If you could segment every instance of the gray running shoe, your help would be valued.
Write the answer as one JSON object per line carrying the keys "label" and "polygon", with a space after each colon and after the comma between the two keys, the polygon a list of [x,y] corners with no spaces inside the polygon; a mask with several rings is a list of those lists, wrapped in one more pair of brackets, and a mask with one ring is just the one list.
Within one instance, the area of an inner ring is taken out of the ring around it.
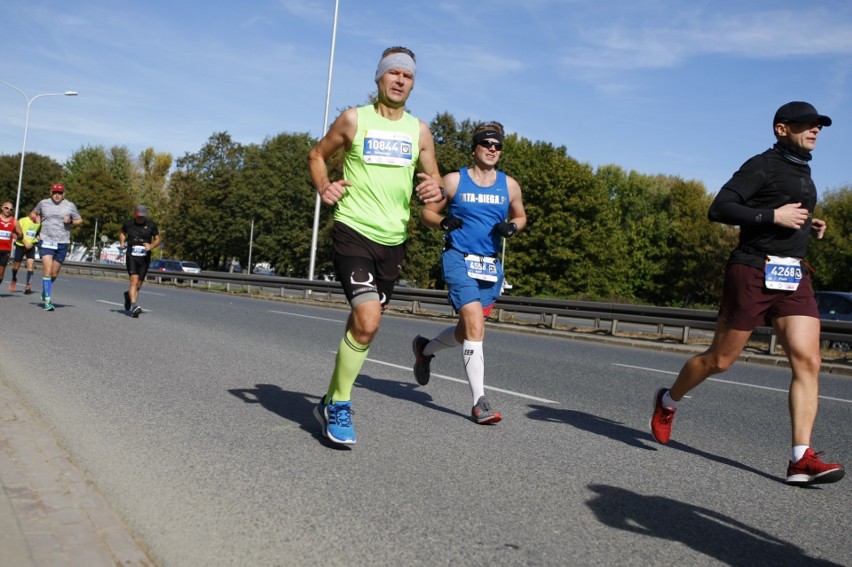
{"label": "gray running shoe", "polygon": [[473,406],[471,416],[478,424],[493,424],[502,420],[502,415],[498,412],[493,410],[485,397],[481,396],[474,407]]}
{"label": "gray running shoe", "polygon": [[415,362],[413,367],[413,371],[416,381],[422,386],[428,385],[431,375],[430,364],[435,355],[424,355],[423,350],[430,341],[424,337],[418,335],[413,339],[412,347],[415,357]]}
{"label": "gray running shoe", "polygon": [[134,306],[132,312],[132,317],[137,319],[142,312],[143,311],[141,307],[137,306]]}

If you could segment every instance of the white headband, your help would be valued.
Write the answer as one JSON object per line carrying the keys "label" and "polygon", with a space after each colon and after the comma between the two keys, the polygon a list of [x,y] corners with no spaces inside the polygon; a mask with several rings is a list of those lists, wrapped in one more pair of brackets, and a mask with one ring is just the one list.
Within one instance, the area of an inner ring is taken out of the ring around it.
{"label": "white headband", "polygon": [[403,69],[409,71],[414,75],[416,72],[416,64],[413,58],[406,53],[396,52],[385,56],[379,63],[376,71],[375,80],[378,82],[381,77],[387,72],[392,69]]}

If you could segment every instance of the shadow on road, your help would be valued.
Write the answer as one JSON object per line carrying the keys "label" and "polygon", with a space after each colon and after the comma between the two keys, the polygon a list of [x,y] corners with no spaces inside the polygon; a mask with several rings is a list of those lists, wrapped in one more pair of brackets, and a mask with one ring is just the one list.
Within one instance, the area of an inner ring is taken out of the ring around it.
{"label": "shadow on road", "polygon": [[[840,564],[810,557],[801,548],[718,512],[659,496],[644,496],[625,489],[606,485],[590,485],[589,489],[597,494],[586,503],[600,522],[613,528],[681,543],[687,547],[727,565],[745,566],[768,565],[835,566]],[[660,552],[659,563],[666,563],[666,544],[659,545]]]}
{"label": "shadow on road", "polygon": [[[578,411],[531,404],[532,411],[527,415],[531,419],[548,422],[563,423],[588,432],[604,436],[631,446],[647,450],[657,450],[661,447],[647,431],[642,431],[627,426],[620,422]],[[676,441],[670,441],[665,447],[686,452],[715,462],[743,470],[771,480],[775,482],[783,482],[783,479],[739,462],[732,459],[703,451]]]}
{"label": "shadow on road", "polygon": [[297,423],[301,428],[316,438],[324,445],[330,448],[345,450],[350,450],[350,446],[333,443],[323,436],[320,425],[313,415],[313,409],[319,401],[319,396],[285,390],[274,384],[256,384],[255,388],[233,389],[226,390],[231,394],[246,403],[251,404],[258,404],[265,409],[287,420]]}
{"label": "shadow on road", "polygon": [[578,411],[532,404],[528,406],[533,410],[527,414],[530,419],[554,423],[564,423],[585,431],[604,436],[637,448],[648,450],[656,450],[649,446],[644,442],[650,438],[649,434],[644,435],[635,429],[626,426],[620,422]]}
{"label": "shadow on road", "polygon": [[356,385],[367,389],[373,392],[397,399],[405,400],[434,410],[456,416],[460,416],[466,419],[471,419],[468,415],[438,405],[434,403],[431,395],[414,381],[408,382],[388,380],[386,379],[376,379],[368,375],[360,374],[356,381]]}

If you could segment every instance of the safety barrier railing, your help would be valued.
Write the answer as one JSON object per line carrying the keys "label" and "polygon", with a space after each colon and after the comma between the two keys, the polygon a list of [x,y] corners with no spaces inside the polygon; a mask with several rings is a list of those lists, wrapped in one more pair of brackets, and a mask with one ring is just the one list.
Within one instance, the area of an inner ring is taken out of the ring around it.
{"label": "safety barrier railing", "polygon": [[[518,314],[538,316],[538,324],[556,329],[562,320],[582,320],[614,336],[622,325],[657,325],[661,335],[664,327],[680,329],[679,341],[688,344],[692,330],[708,331],[716,327],[717,311],[610,303],[510,296],[504,295],[497,300],[494,315],[499,323],[515,320]],[[218,284],[226,291],[239,291],[250,294],[275,290],[282,296],[296,292],[303,298],[332,297],[343,297],[342,289],[337,281],[313,280],[263,275],[206,271],[195,273],[164,271],[149,271],[148,280],[190,287],[205,287],[209,289]],[[424,312],[424,305],[447,307],[447,291],[398,286],[394,291],[394,304],[406,303],[409,311],[415,314]],[[64,270],[82,274],[126,277],[125,265],[76,262],[65,262]],[[827,343],[852,344],[852,322],[821,320],[821,340]],[[766,338],[769,342],[768,352],[775,353],[777,344],[772,327],[758,327],[753,335]]]}

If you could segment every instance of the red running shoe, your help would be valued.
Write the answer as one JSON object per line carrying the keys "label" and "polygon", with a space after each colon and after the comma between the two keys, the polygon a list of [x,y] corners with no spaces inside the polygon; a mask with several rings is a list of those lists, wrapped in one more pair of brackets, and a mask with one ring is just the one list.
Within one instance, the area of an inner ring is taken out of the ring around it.
{"label": "red running shoe", "polygon": [[659,443],[663,444],[667,443],[670,439],[672,423],[677,409],[663,407],[662,402],[663,395],[669,390],[665,388],[660,388],[656,393],[654,399],[654,412],[650,422],[650,428],[653,436]]}
{"label": "red running shoe", "polygon": [[845,470],[841,464],[835,464],[825,463],[820,460],[819,456],[823,452],[815,452],[809,447],[802,458],[797,463],[789,462],[788,465],[786,483],[801,486],[815,484],[832,483],[841,480],[845,474]]}

